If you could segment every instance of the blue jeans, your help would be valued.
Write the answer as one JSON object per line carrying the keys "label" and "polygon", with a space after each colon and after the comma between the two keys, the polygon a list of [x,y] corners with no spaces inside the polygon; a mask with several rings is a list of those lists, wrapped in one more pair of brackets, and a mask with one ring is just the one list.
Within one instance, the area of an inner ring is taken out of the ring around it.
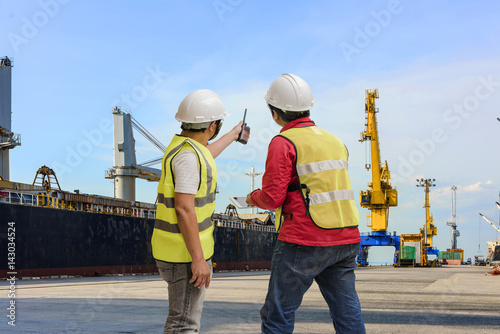
{"label": "blue jeans", "polygon": [[304,294],[309,288],[315,279],[328,306],[336,333],[365,333],[365,329],[361,314],[360,304],[355,288],[355,277],[354,270],[356,266],[355,260],[359,247],[359,243],[343,245],[323,247],[306,246],[282,242],[278,240],[274,249],[271,268],[271,275],[265,303],[261,310],[262,330],[263,334],[292,333],[294,328],[295,312],[300,305]]}
{"label": "blue jeans", "polygon": [[[206,288],[196,288],[193,284],[188,282],[192,278],[191,263],[169,263],[160,261],[156,261],[159,272],[161,276],[168,284],[169,313],[165,325],[164,330],[164,334],[190,333],[199,333],[202,311]],[[211,269],[212,267],[211,260],[206,261]]]}

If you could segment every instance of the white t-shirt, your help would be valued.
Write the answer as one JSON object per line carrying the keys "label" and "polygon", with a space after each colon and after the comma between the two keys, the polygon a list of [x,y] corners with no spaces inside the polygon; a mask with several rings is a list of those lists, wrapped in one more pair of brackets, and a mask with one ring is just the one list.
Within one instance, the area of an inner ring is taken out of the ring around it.
{"label": "white t-shirt", "polygon": [[200,173],[199,168],[198,159],[196,155],[193,151],[189,150],[185,150],[180,153],[173,159],[172,164],[174,174],[175,188],[175,192],[178,193],[192,194],[196,195],[198,188],[200,180]]}

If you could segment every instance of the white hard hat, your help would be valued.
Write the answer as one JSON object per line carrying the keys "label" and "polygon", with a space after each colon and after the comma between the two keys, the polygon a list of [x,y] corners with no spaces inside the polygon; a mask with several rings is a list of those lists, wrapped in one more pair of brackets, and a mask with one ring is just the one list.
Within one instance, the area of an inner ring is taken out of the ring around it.
{"label": "white hard hat", "polygon": [[181,122],[194,124],[199,123],[208,123],[209,126],[211,122],[222,119],[230,114],[226,112],[223,103],[217,94],[211,90],[203,89],[199,89],[187,95],[180,104],[177,112],[175,116],[175,119]]}
{"label": "white hard hat", "polygon": [[315,102],[309,85],[301,78],[293,74],[283,74],[272,83],[265,97],[266,102],[271,105],[285,111],[298,112],[310,110],[314,105]]}

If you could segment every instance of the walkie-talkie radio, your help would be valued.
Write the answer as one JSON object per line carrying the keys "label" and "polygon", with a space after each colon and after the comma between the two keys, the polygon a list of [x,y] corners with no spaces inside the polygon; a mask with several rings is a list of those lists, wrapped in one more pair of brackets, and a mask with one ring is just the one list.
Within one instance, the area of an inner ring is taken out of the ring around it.
{"label": "walkie-talkie radio", "polygon": [[245,109],[243,120],[242,128],[241,130],[238,138],[237,141],[245,145],[247,144],[250,134],[250,128],[245,122],[246,117],[247,109]]}

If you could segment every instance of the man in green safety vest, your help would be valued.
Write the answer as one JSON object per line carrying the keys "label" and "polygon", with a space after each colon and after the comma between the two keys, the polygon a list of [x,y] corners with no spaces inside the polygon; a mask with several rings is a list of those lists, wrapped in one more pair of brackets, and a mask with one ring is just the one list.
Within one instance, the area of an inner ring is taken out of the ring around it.
{"label": "man in green safety vest", "polygon": [[355,288],[355,260],[360,240],[358,225],[359,218],[348,173],[348,152],[341,140],[334,135],[318,127],[309,117],[314,101],[310,86],[301,78],[292,74],[283,74],[272,83],[265,97],[273,119],[282,129],[269,145],[265,171],[262,182],[262,187],[247,196],[247,203],[268,210],[276,210],[275,223],[279,235],[273,254],[268,293],[261,312],[263,334],[293,333],[295,311],[300,305],[304,294],[315,279],[328,305],[336,333],[364,333],[365,329]]}
{"label": "man in green safety vest", "polygon": [[217,171],[214,159],[228,146],[237,139],[241,129],[241,122],[229,132],[215,142],[208,145],[218,134],[224,118],[229,115],[225,110],[223,103],[215,92],[201,88],[189,94],[180,104],[175,119],[182,122],[180,135],[175,135],[165,152],[162,162],[162,173],[158,188],[158,201],[155,225],[151,242],[153,254],[161,276],[168,284],[169,312],[164,329],[164,333],[199,333],[205,290],[209,287],[212,271],[211,258],[214,252],[213,225],[211,217],[215,209],[215,198],[217,178]]}

